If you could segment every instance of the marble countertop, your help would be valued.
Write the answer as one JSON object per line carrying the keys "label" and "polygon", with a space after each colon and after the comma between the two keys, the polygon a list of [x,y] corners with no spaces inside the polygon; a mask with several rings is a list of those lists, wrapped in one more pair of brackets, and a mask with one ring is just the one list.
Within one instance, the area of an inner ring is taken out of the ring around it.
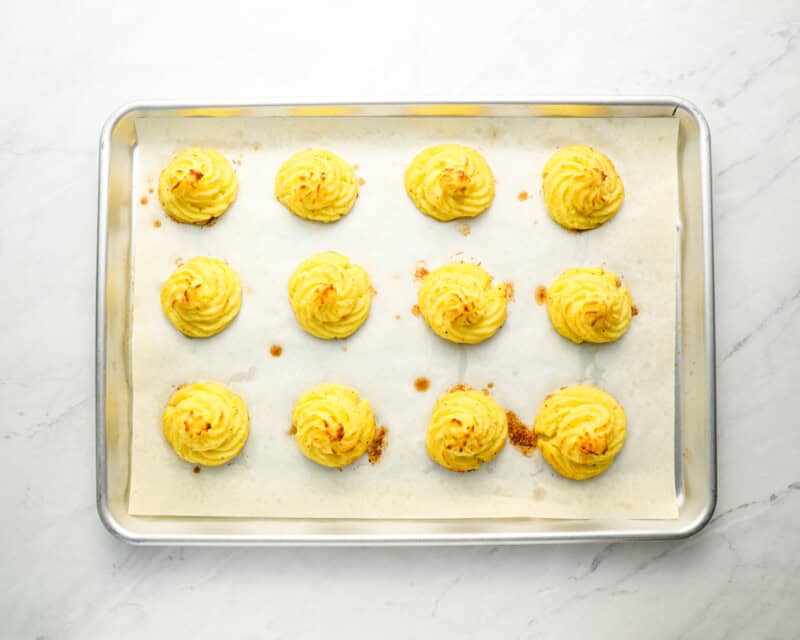
{"label": "marble countertop", "polygon": [[[800,260],[796,184],[800,169],[800,12],[796,0],[755,3],[733,0],[711,9],[697,2],[619,4],[583,2],[520,8],[497,2],[478,11],[407,4],[346,10],[311,1],[282,10],[200,0],[186,5],[146,0],[133,3],[4,3],[0,9],[0,57],[6,68],[0,105],[0,278],[4,313],[0,314],[0,505],[5,516],[0,532],[0,635],[11,638],[270,637],[347,636],[501,638],[553,637],[788,638],[800,636],[800,419],[794,406],[800,378]],[[305,549],[133,548],[112,538],[96,518],[94,489],[93,346],[97,149],[100,127],[111,110],[132,99],[226,98],[511,95],[676,94],[699,104],[710,124],[713,144],[717,285],[719,456],[719,503],[712,522],[699,535],[682,541],[601,545],[455,548]]]}

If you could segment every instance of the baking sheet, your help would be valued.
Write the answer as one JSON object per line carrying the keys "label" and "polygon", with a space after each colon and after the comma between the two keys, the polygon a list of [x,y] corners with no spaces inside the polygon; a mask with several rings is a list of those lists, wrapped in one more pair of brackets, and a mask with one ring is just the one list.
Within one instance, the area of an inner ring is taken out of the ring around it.
{"label": "baking sheet", "polygon": [[[240,516],[358,518],[595,517],[676,518],[674,475],[674,381],[677,191],[677,120],[670,118],[571,119],[501,118],[167,119],[138,120],[134,171],[135,245],[132,345],[133,421],[129,511],[135,515]],[[490,464],[468,475],[448,472],[429,460],[424,448],[424,431],[437,396],[459,381],[481,387],[493,382],[493,397],[530,424],[544,396],[564,384],[594,383],[616,396],[628,415],[628,440],[608,473],[582,483],[562,479],[537,454],[527,459],[510,445]],[[482,345],[452,345],[436,337],[410,309],[416,301],[415,264],[423,259],[431,269],[454,257],[479,260],[498,280],[513,282],[516,294],[504,329]],[[377,466],[363,460],[342,470],[323,469],[301,456],[288,432],[292,403],[300,393],[322,381],[352,385],[373,404],[378,422],[389,427],[388,446]],[[194,380],[214,380],[227,384],[244,397],[251,415],[251,436],[243,454],[229,465],[200,472],[176,457],[161,435],[160,412],[177,385]],[[340,251],[367,269],[377,292],[368,322],[348,341],[319,341],[301,331],[287,302],[286,281],[299,261],[323,249]],[[611,345],[573,345],[553,332],[543,308],[534,303],[534,291],[569,266],[602,264],[624,277],[640,313],[623,339]],[[577,141],[599,147],[614,160],[626,187],[626,202],[614,221],[583,235],[566,232],[547,218],[540,190],[540,169],[554,150]],[[404,193],[403,174],[409,160],[424,146],[445,141],[468,143],[485,154],[498,180],[493,207],[478,219],[441,224],[418,213]],[[240,272],[245,292],[241,314],[225,332],[208,340],[189,340],[174,330],[161,313],[157,292],[177,261],[197,255],[224,257]],[[237,201],[216,225],[207,229],[177,225],[164,216],[155,194],[147,194],[172,154],[189,145],[216,146],[235,161],[241,184]],[[279,166],[292,152],[310,146],[328,147],[356,165],[364,182],[352,214],[332,225],[317,225],[290,215],[273,197],[273,178]],[[420,375],[431,379],[431,391],[418,393],[412,383]],[[284,348],[280,358],[269,356],[272,343]]]}

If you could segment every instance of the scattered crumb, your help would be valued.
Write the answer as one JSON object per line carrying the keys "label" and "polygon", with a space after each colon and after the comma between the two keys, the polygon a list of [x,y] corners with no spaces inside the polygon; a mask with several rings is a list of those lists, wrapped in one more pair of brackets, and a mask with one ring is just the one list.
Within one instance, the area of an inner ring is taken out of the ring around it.
{"label": "scattered crumb", "polygon": [[400,320],[401,317],[400,314],[395,314],[394,318],[397,320]]}
{"label": "scattered crumb", "polygon": [[507,281],[503,283],[505,287],[505,296],[507,301],[513,302],[515,297],[515,291],[513,282]]}
{"label": "scattered crumb", "polygon": [[261,144],[259,143],[254,143],[252,147],[253,151],[257,151],[260,150],[261,146]]}
{"label": "scattered crumb", "polygon": [[153,226],[156,228],[160,228],[162,224],[160,220],[156,220],[153,222]]}
{"label": "scattered crumb", "polygon": [[536,286],[535,295],[535,299],[537,304],[542,305],[546,302],[546,287],[542,285]]}
{"label": "scattered crumb", "polygon": [[420,281],[426,277],[430,273],[426,266],[425,261],[418,261],[415,266],[415,270],[414,274],[415,280]]}
{"label": "scattered crumb", "polygon": [[184,264],[184,260],[180,257],[179,257],[175,259],[175,263],[176,267],[179,267],[183,265]]}
{"label": "scattered crumb", "polygon": [[537,225],[539,223],[538,219],[534,219],[533,222],[534,225]]}
{"label": "scattered crumb", "polygon": [[520,202],[528,201],[529,195],[527,191],[520,191],[517,197]]}
{"label": "scattered crumb", "polygon": [[487,385],[488,389],[492,389],[494,387],[494,383],[493,382],[489,382]]}
{"label": "scattered crumb", "polygon": [[559,390],[563,390],[569,388],[565,385],[559,388]]}
{"label": "scattered crumb", "polygon": [[149,201],[148,200],[147,196],[142,196],[140,199],[140,204],[145,205],[147,205]]}
{"label": "scattered crumb", "polygon": [[377,296],[378,294],[378,292],[373,285],[370,285],[370,291],[373,297]]}
{"label": "scattered crumb", "polygon": [[466,237],[466,236],[470,235],[471,231],[471,226],[467,223],[463,223],[458,227],[460,234]]}
{"label": "scattered crumb", "polygon": [[280,345],[274,344],[270,347],[269,351],[271,356],[276,357],[280,357],[282,354],[283,349]]}
{"label": "scattered crumb", "polygon": [[430,386],[430,380],[424,377],[418,377],[414,382],[414,386],[416,390],[420,392],[424,392],[428,390]]}
{"label": "scattered crumb", "polygon": [[637,308],[634,304],[631,308],[631,313],[633,318],[639,314],[638,306]]}
{"label": "scattered crumb", "polygon": [[294,425],[293,424],[287,432],[287,436],[288,435],[292,436],[296,434],[297,430],[296,426]]}
{"label": "scattered crumb", "polygon": [[537,445],[537,437],[532,428],[528,428],[518,417],[513,411],[506,411],[508,423],[508,435],[510,443],[520,451],[524,455],[528,457],[532,456],[536,449]]}
{"label": "scattered crumb", "polygon": [[371,464],[375,464],[378,463],[385,448],[387,443],[388,428],[384,426],[378,426],[375,432],[375,435],[367,450],[368,459]]}
{"label": "scattered crumb", "polygon": [[353,164],[352,167],[353,170],[356,171],[359,169],[359,164]]}
{"label": "scattered crumb", "polygon": [[231,162],[235,165],[240,167],[241,165],[241,159],[235,159]]}
{"label": "scattered crumb", "polygon": [[342,346],[341,349],[342,352],[347,352],[347,348],[346,346]]}
{"label": "scattered crumb", "polygon": [[622,284],[621,280],[620,278],[616,278],[615,285],[618,288],[620,288]]}
{"label": "scattered crumb", "polygon": [[153,187],[149,187],[148,189],[148,193],[151,194],[155,193],[154,192],[154,188]]}
{"label": "scattered crumb", "polygon": [[420,308],[418,304],[416,304],[411,307],[411,311],[412,315],[419,317],[421,314]]}
{"label": "scattered crumb", "polygon": [[366,184],[366,180],[362,177],[359,177],[358,180],[358,184],[359,186],[363,186]]}
{"label": "scattered crumb", "polygon": [[199,466],[194,466],[193,471],[194,474],[199,474],[201,471],[201,467]]}

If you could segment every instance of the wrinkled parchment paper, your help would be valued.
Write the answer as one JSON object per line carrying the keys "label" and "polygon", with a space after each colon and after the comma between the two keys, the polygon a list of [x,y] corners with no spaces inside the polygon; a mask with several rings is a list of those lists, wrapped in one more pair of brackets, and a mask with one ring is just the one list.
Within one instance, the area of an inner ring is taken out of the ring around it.
{"label": "wrinkled parchment paper", "polygon": [[[507,118],[353,118],[201,118],[140,120],[134,172],[135,254],[132,336],[133,418],[130,513],[140,515],[372,518],[600,517],[669,518],[677,516],[674,476],[674,386],[677,189],[677,121],[670,118],[585,119]],[[510,445],[491,463],[467,475],[449,472],[429,460],[424,447],[425,429],[436,398],[457,382],[480,387],[493,383],[492,396],[530,425],[545,395],[563,385],[590,382],[617,397],[628,417],[628,439],[608,473],[583,483],[562,479],[536,454],[529,459]],[[453,258],[479,260],[497,280],[513,282],[515,293],[506,324],[495,337],[480,345],[458,346],[441,340],[410,312],[418,290],[413,271],[418,260],[433,268]],[[364,459],[340,471],[320,467],[304,458],[287,432],[294,400],[304,391],[324,381],[351,385],[373,404],[378,423],[389,427],[388,445],[379,464],[372,466]],[[251,435],[243,454],[230,464],[197,472],[175,455],[162,436],[160,415],[177,384],[210,379],[230,386],[245,399],[251,416]],[[295,322],[287,297],[287,279],[301,259],[323,250],[338,250],[367,269],[377,292],[368,322],[346,341],[320,341],[304,333]],[[556,335],[533,293],[567,267],[601,264],[622,276],[640,313],[623,339],[610,345],[575,345]],[[420,214],[405,194],[402,175],[411,158],[426,145],[450,141],[473,145],[485,155],[497,178],[496,199],[488,212],[474,220],[442,224]],[[560,229],[546,214],[541,189],[541,169],[554,150],[574,142],[596,146],[612,158],[624,182],[626,198],[618,217],[597,230],[579,234]],[[180,260],[198,255],[223,257],[239,272],[245,289],[241,314],[225,332],[206,340],[188,340],[169,324],[159,306],[160,285]],[[192,145],[216,147],[233,160],[241,183],[237,201],[215,226],[204,228],[176,224],[164,215],[154,192],[160,171],[176,151]],[[328,148],[353,163],[364,182],[351,215],[332,225],[315,224],[292,216],[273,197],[273,180],[278,167],[293,152],[311,146]],[[430,379],[430,391],[420,394],[412,383],[420,376]],[[269,355],[273,343],[284,349],[280,358]]]}

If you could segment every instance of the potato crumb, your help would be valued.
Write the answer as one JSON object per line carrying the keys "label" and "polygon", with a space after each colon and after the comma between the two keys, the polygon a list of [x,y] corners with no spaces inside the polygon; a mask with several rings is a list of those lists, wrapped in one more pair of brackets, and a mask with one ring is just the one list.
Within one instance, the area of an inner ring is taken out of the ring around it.
{"label": "potato crumb", "polygon": [[527,191],[520,191],[517,197],[520,202],[528,201],[529,195]]}
{"label": "potato crumb", "polygon": [[536,449],[537,445],[537,437],[533,429],[526,426],[513,411],[506,411],[508,423],[508,434],[510,443],[526,456],[528,457],[532,456]]}
{"label": "potato crumb", "polygon": [[387,440],[388,428],[384,426],[378,426],[375,432],[375,435],[367,450],[368,461],[372,464],[377,464],[379,461],[386,446]]}

